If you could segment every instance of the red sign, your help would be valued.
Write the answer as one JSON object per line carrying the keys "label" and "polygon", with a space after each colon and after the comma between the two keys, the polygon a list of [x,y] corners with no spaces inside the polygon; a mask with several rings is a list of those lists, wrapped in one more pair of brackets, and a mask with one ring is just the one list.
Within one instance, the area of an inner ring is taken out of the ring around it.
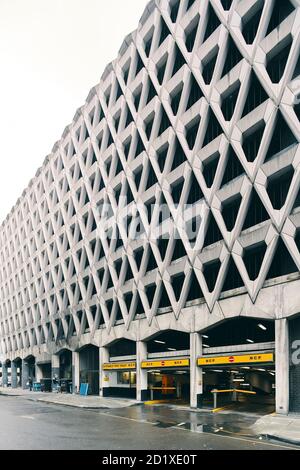
{"label": "red sign", "polygon": [[233,363],[235,359],[234,358],[232,355],[230,358],[229,356],[229,362],[232,363]]}

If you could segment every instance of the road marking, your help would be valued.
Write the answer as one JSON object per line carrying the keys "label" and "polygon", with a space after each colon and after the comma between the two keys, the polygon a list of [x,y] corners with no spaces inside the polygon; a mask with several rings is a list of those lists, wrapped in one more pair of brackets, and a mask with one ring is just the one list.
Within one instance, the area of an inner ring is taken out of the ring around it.
{"label": "road marking", "polygon": [[27,419],[35,420],[35,418],[31,416],[27,415],[22,415],[24,416],[20,416],[20,418]]}
{"label": "road marking", "polygon": [[161,404],[170,403],[170,400],[150,400],[143,403],[146,405],[150,405]]}
{"label": "road marking", "polygon": [[225,410],[230,409],[230,405],[227,406],[216,408],[213,409],[212,412],[215,413]]}
{"label": "road marking", "polygon": [[108,416],[110,417],[122,419],[127,420],[144,424],[149,424],[153,425],[157,423],[158,422],[151,422],[146,420],[142,420],[133,418],[126,417],[124,416],[114,415],[107,413],[98,413],[98,415]]}

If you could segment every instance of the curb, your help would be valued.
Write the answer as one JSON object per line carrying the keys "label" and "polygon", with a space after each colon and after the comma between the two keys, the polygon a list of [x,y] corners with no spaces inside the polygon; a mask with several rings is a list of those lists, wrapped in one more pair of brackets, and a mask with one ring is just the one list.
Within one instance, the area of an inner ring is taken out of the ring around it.
{"label": "curb", "polygon": [[128,408],[136,406],[140,406],[144,403],[141,402],[137,403],[133,403],[129,405],[125,406],[111,407],[103,405],[99,406],[94,406],[75,404],[63,402],[49,400],[41,398],[35,398],[34,396],[30,396],[15,394],[9,394],[0,392],[0,396],[12,397],[14,398],[18,397],[23,398],[29,401],[57,405],[66,406],[70,407],[91,410],[89,411],[95,410],[99,410],[103,409],[108,410],[113,409]]}
{"label": "curb", "polygon": [[57,405],[65,406],[75,408],[85,409],[89,410],[93,410],[110,409],[110,408],[105,406],[97,407],[91,407],[84,405],[79,405],[67,403],[58,402],[56,401],[52,401],[41,399],[37,399],[29,398],[30,401],[43,403]]}
{"label": "curb", "polygon": [[279,436],[266,433],[263,433],[259,435],[269,440],[276,440],[276,441],[290,444],[298,446],[300,446],[300,440],[293,439],[291,438],[287,438]]}
{"label": "curb", "polygon": [[11,394],[5,393],[0,392],[0,396],[13,397],[24,397],[24,395],[15,394]]}
{"label": "curb", "polygon": [[135,406],[139,406],[143,403],[132,404],[125,407],[124,406],[114,407],[113,408],[108,406],[103,405],[99,406],[94,406],[75,404],[63,402],[47,400],[48,399],[38,398],[36,399],[32,397],[26,399],[30,400],[29,401],[49,404],[65,406],[75,408],[85,409],[91,411],[96,410],[100,410],[105,409],[105,410],[125,408],[129,408]]}
{"label": "curb", "polygon": [[111,407],[103,405],[101,406],[90,406],[86,405],[72,404],[63,402],[44,400],[46,399],[40,399],[28,398],[28,400],[36,402],[65,406],[76,408],[85,409],[90,411],[97,410],[101,410],[103,409],[108,410],[112,409],[129,408],[135,406],[140,406],[141,404],[142,403],[132,404],[125,407],[124,406],[116,407]]}

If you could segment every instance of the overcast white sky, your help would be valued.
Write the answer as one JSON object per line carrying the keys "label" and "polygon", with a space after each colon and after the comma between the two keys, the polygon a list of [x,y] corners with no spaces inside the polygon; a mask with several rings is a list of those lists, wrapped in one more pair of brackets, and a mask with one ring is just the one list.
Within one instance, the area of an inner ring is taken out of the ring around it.
{"label": "overcast white sky", "polygon": [[5,218],[45,158],[51,151],[53,144],[59,140],[66,125],[71,122],[77,108],[83,105],[90,89],[98,82],[107,63],[115,58],[125,36],[135,29],[147,3],[146,0],[0,0],[0,133],[1,137],[0,156],[0,222]]}

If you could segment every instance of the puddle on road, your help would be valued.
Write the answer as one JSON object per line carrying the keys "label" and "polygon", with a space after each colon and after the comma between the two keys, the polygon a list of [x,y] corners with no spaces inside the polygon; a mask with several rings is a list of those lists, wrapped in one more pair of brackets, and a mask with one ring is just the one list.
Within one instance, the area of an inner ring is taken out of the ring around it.
{"label": "puddle on road", "polygon": [[[258,435],[252,431],[251,427],[257,418],[245,417],[236,414],[216,415],[208,413],[203,414],[193,413],[183,410],[179,411],[178,421],[174,416],[173,410],[167,407],[152,408],[141,408],[113,411],[113,415],[120,415],[124,417],[133,418],[151,424],[156,427],[162,429],[167,429],[169,428],[186,430],[195,433],[201,433],[215,434],[248,438],[259,440],[268,440],[267,438]],[[108,416],[111,410],[107,410]]]}
{"label": "puddle on road", "polygon": [[220,426],[211,424],[207,424],[196,422],[181,422],[181,423],[161,421],[156,421],[158,422],[152,423],[155,427],[162,428],[175,428],[184,429],[194,433],[207,433],[212,434],[233,435],[243,437],[259,439],[259,436],[250,432],[245,429],[242,429],[236,426]]}
{"label": "puddle on road", "polygon": [[245,430],[239,428],[235,426],[221,426],[199,423],[188,422],[177,425],[178,428],[185,429],[192,432],[199,433],[219,434],[224,435],[233,435],[241,437],[254,438],[258,440],[259,436]]}
{"label": "puddle on road", "polygon": [[162,428],[169,428],[176,427],[177,425],[176,423],[172,422],[173,423],[169,422],[158,421],[154,423],[153,423],[155,427]]}

